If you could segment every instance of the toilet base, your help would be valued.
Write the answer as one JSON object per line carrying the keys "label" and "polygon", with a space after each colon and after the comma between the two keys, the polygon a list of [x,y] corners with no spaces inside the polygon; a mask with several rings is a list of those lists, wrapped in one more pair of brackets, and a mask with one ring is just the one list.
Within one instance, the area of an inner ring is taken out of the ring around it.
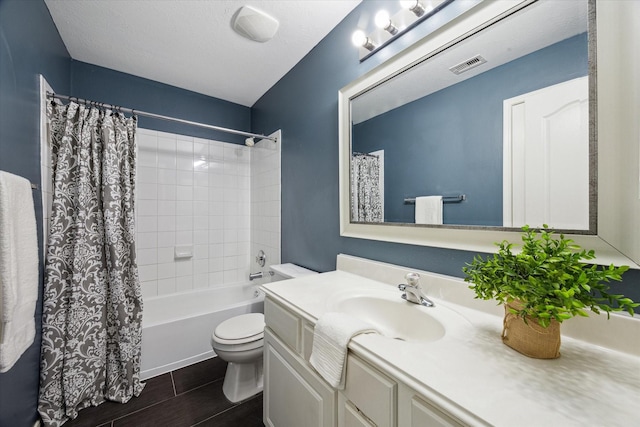
{"label": "toilet base", "polygon": [[229,362],[227,368],[223,385],[223,392],[226,398],[232,403],[236,403],[249,398],[263,391],[263,359],[261,358],[252,363],[237,363]]}

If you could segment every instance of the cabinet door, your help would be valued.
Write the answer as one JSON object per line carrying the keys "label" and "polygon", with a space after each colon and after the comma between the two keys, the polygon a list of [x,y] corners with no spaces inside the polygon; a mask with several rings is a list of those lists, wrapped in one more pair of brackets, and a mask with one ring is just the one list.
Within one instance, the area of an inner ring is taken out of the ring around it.
{"label": "cabinet door", "polygon": [[264,362],[265,381],[264,392],[264,421],[266,426],[273,427],[334,427],[336,423],[336,393],[326,385],[292,352],[283,344],[267,329],[265,333]]}

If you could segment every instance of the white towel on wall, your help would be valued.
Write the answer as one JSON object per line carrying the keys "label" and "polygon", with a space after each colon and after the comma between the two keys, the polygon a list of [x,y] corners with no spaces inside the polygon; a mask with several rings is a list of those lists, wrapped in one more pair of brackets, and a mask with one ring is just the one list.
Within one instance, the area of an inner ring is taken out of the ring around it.
{"label": "white towel on wall", "polygon": [[372,332],[378,332],[373,325],[352,316],[342,313],[329,312],[321,316],[314,329],[314,336],[310,363],[331,386],[338,389],[344,389],[345,383],[346,360],[349,342],[353,336],[363,333]]}
{"label": "white towel on wall", "polygon": [[415,208],[415,224],[443,224],[443,209],[442,196],[422,196],[416,197]]}
{"label": "white towel on wall", "polygon": [[38,254],[35,213],[30,182],[23,178],[0,170],[0,372],[8,371],[32,343],[35,336],[35,309],[38,292]]}

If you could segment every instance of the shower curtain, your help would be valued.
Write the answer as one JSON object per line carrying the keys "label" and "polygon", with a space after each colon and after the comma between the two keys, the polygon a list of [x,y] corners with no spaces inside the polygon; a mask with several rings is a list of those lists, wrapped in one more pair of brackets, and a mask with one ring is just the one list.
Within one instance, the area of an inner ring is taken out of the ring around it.
{"label": "shower curtain", "polygon": [[351,161],[351,220],[357,222],[383,222],[382,207],[380,187],[380,163],[377,156],[369,154],[353,153]]}
{"label": "shower curtain", "polygon": [[52,102],[48,106],[50,142],[53,154],[53,198],[46,255],[43,306],[39,411],[45,426],[58,426],[77,416],[77,410],[109,400],[123,402],[140,394],[144,386],[140,381],[142,301],[135,256],[134,196],[136,153],[135,144],[136,118],[126,118],[119,112],[104,110],[71,102],[66,106]]}

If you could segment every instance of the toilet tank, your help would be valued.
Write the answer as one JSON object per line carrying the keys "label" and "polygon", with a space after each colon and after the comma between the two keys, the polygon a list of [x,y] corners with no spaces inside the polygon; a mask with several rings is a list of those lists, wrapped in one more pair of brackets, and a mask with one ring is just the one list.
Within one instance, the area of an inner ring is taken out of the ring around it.
{"label": "toilet tank", "polygon": [[270,269],[275,273],[271,278],[271,282],[306,276],[306,275],[319,274],[316,272],[297,265],[290,263],[281,264],[271,265]]}

